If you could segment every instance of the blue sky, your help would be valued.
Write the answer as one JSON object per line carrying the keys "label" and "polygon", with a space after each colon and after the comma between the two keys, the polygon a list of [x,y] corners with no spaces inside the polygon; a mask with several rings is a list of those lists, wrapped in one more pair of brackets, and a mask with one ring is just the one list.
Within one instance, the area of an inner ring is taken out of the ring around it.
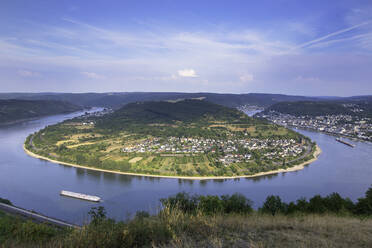
{"label": "blue sky", "polygon": [[349,0],[307,1],[272,0],[256,1],[201,1],[152,0],[144,1],[103,1],[2,0],[0,6],[0,92],[83,92],[150,91],[215,92],[246,93],[251,92],[279,93],[305,95],[338,95],[343,96],[372,94],[372,1]]}

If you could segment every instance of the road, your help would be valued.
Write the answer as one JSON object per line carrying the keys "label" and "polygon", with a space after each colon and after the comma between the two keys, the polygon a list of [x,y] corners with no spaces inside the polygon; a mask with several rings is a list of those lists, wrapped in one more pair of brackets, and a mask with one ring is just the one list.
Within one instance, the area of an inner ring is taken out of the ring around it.
{"label": "road", "polygon": [[0,203],[0,210],[4,211],[4,212],[28,218],[40,223],[45,223],[50,224],[61,227],[76,228],[80,228],[80,226],[72,224],[59,220],[45,216],[42,215],[37,213],[17,207],[9,205],[2,203]]}

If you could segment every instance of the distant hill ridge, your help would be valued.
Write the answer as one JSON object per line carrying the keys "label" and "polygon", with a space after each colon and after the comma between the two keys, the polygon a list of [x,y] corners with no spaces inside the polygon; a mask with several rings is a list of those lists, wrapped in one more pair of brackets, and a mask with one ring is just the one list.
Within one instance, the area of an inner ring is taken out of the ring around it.
{"label": "distant hill ridge", "polygon": [[355,98],[358,100],[352,101],[315,101],[317,102],[311,101],[287,102],[283,102],[277,103],[267,108],[263,113],[267,113],[271,111],[275,111],[280,113],[293,115],[296,116],[313,116],[336,115],[348,115],[357,116],[368,117],[372,116],[372,102],[368,102],[368,98]]}
{"label": "distant hill ridge", "polygon": [[51,100],[28,100],[11,99],[7,100],[0,100],[0,124],[8,123],[22,120],[27,119],[39,117],[48,115],[66,113],[77,111],[82,109],[83,107],[72,104],[73,103]]}
{"label": "distant hill ridge", "polygon": [[18,99],[47,100],[55,100],[66,101],[83,106],[97,106],[115,108],[119,108],[126,104],[135,102],[172,100],[196,98],[204,98],[208,101],[230,107],[235,107],[245,105],[254,105],[262,107],[267,107],[275,103],[283,101],[299,101],[310,100],[315,101],[321,99],[316,97],[296,96],[291,95],[275,94],[252,93],[242,94],[202,93],[161,92],[119,92],[117,93],[0,93],[0,99],[5,99],[14,98]]}

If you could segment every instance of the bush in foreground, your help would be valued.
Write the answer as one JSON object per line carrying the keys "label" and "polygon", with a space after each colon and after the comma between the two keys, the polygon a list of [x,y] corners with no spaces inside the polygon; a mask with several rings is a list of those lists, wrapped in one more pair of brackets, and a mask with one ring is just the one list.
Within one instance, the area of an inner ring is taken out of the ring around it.
{"label": "bush in foreground", "polygon": [[177,209],[185,213],[190,214],[194,214],[198,213],[207,215],[220,214],[248,214],[254,211],[252,207],[253,202],[242,195],[237,193],[230,196],[231,195],[214,196],[210,195],[206,196],[201,196],[197,195],[191,196],[186,193],[179,193],[174,196],[165,199],[161,199],[161,203],[171,209]]}
{"label": "bush in foreground", "polygon": [[106,213],[102,207],[94,208],[89,212],[91,219],[90,224],[74,230],[58,229],[49,226],[37,224],[9,216],[0,213],[0,247],[160,247],[372,247],[372,237],[370,233],[372,229],[371,207],[372,199],[372,188],[369,188],[364,198],[360,198],[355,204],[335,193],[325,197],[315,196],[308,200],[303,198],[289,204],[285,203],[277,196],[269,196],[258,211],[252,210],[252,202],[243,196],[238,194],[221,196],[200,196],[183,193],[161,200],[163,207],[157,215],[151,216],[146,212],[138,212],[134,218],[126,222],[112,220],[106,217]]}

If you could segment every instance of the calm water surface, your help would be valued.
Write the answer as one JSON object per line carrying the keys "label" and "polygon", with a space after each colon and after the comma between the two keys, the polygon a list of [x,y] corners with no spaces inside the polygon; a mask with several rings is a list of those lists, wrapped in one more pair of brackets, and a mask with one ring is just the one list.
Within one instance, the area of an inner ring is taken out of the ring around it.
{"label": "calm water surface", "polygon": [[[252,179],[218,180],[195,181],[191,180],[167,179],[119,175],[74,168],[56,164],[30,157],[23,152],[22,144],[28,135],[46,126],[80,114],[80,113],[54,116],[11,126],[0,127],[0,197],[9,199],[16,205],[74,223],[80,224],[87,220],[87,213],[91,207],[103,205],[111,217],[120,220],[126,218],[138,210],[154,211],[158,209],[159,199],[169,196],[182,191],[201,194],[231,194],[237,192],[241,193],[254,201],[256,207],[260,205],[268,195],[273,194],[281,196],[285,201],[291,201],[303,197],[311,197],[317,194],[326,195],[333,192],[338,192],[343,196],[355,200],[363,195],[372,182],[372,145],[367,143],[355,142],[356,148],[351,148],[335,141],[334,137],[323,134],[306,131],[298,131],[316,141],[323,151],[318,160],[300,171],[279,174]],[[100,203],[94,203],[63,197],[58,194],[62,190],[66,190],[100,196],[104,201]]]}

